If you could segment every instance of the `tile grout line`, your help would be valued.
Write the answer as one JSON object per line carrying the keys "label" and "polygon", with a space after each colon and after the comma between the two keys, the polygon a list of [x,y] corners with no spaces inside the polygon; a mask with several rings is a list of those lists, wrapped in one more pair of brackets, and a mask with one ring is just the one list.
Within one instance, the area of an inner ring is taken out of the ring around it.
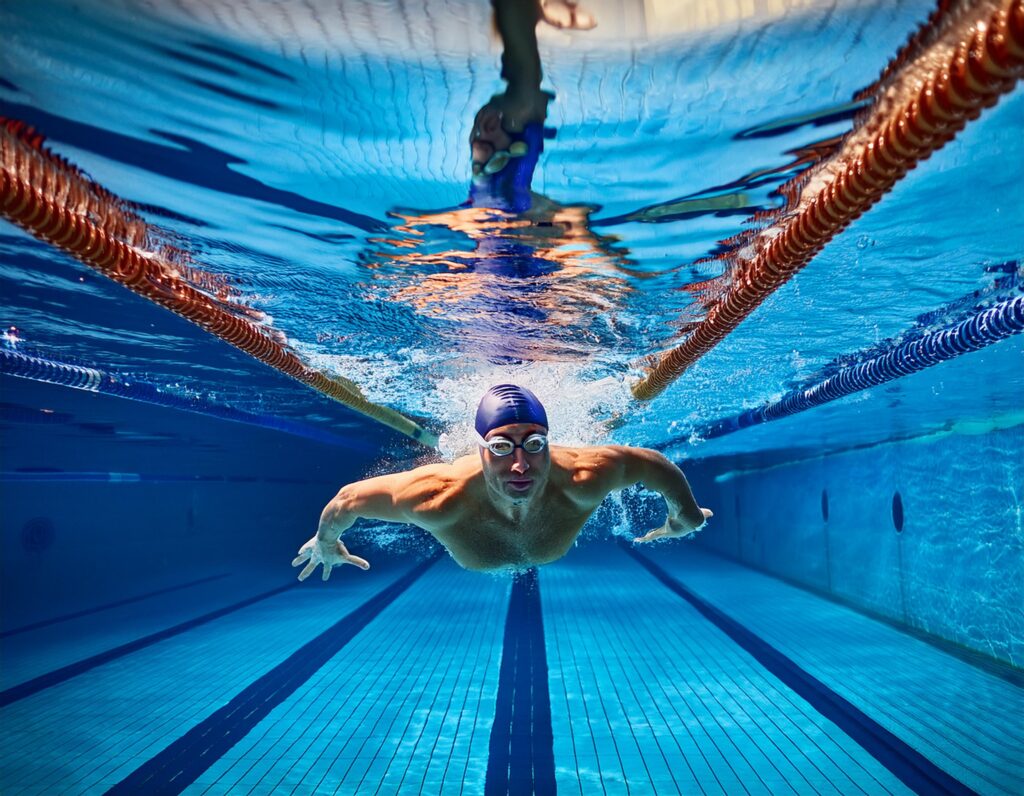
{"label": "tile grout line", "polygon": [[0,707],[4,707],[51,687],[59,684],[99,666],[137,651],[279,594],[295,587],[298,583],[290,583],[258,594],[241,601],[202,615],[64,666],[11,687],[0,693]]}
{"label": "tile grout line", "polygon": [[287,699],[327,662],[442,557],[439,550],[372,597],[234,696],[230,701],[169,745],[108,790],[106,794],[178,794],[194,782],[240,741],[276,707]]}
{"label": "tile grout line", "polygon": [[909,788],[918,793],[946,793],[978,796],[974,791],[939,767],[904,741],[886,729],[778,650],[721,610],[702,599],[653,561],[624,542],[620,542],[620,548],[635,559],[660,582],[687,602],[753,657],[768,671],[809,703],[812,707],[837,726]]}

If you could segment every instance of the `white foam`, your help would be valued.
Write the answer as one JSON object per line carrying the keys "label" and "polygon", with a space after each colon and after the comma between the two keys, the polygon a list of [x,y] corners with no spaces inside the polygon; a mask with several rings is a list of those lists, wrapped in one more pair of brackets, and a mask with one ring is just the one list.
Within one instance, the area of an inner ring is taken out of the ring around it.
{"label": "white foam", "polygon": [[494,384],[511,383],[524,387],[535,393],[544,405],[548,416],[552,442],[559,445],[578,446],[601,444],[609,441],[608,421],[627,411],[631,403],[631,396],[626,382],[610,377],[593,381],[580,364],[540,362],[520,365],[494,365],[454,377],[440,379],[424,401],[424,411],[438,421],[443,429],[440,444],[441,454],[447,461],[472,451],[476,445],[473,423],[477,406],[482,395]]}

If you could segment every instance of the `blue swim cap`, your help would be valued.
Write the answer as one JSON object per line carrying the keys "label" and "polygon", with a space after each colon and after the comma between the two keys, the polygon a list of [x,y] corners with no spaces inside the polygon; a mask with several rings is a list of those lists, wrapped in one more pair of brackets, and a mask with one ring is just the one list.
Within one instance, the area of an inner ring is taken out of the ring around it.
{"label": "blue swim cap", "polygon": [[500,384],[490,388],[480,401],[476,414],[475,427],[478,434],[483,437],[496,428],[506,425],[522,423],[533,423],[548,428],[548,421],[546,413],[540,401],[530,390],[510,384]]}

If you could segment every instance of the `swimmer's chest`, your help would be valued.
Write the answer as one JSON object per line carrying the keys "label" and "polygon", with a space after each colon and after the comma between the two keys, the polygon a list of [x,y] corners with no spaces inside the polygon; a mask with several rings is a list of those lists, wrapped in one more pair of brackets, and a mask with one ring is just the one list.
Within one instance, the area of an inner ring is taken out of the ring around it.
{"label": "swimmer's chest", "polygon": [[554,507],[517,523],[510,522],[502,517],[483,514],[466,518],[457,529],[453,529],[448,539],[444,540],[457,561],[465,567],[473,569],[488,569],[509,566],[526,566],[547,563],[561,557],[570,547],[589,516],[575,507]]}

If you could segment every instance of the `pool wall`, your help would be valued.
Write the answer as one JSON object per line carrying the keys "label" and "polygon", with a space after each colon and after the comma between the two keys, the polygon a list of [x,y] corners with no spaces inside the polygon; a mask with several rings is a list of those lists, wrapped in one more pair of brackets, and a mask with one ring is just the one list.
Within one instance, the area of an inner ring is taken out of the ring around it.
{"label": "pool wall", "polygon": [[[369,454],[250,425],[58,387],[4,377],[0,479],[3,626],[7,628],[211,577],[232,576],[258,584],[268,580],[290,582],[295,574],[288,564],[299,545],[314,534],[321,509],[345,481],[364,472],[370,463]],[[51,421],[44,422],[37,407],[47,407]]]}
{"label": "pool wall", "polygon": [[1021,507],[1024,473],[1024,425],[972,435],[960,433],[889,443],[753,470],[727,470],[719,458],[712,466],[686,465],[687,474],[702,503],[715,509],[715,518],[699,541],[709,549],[910,626],[1018,666],[1024,665],[1024,540]]}

